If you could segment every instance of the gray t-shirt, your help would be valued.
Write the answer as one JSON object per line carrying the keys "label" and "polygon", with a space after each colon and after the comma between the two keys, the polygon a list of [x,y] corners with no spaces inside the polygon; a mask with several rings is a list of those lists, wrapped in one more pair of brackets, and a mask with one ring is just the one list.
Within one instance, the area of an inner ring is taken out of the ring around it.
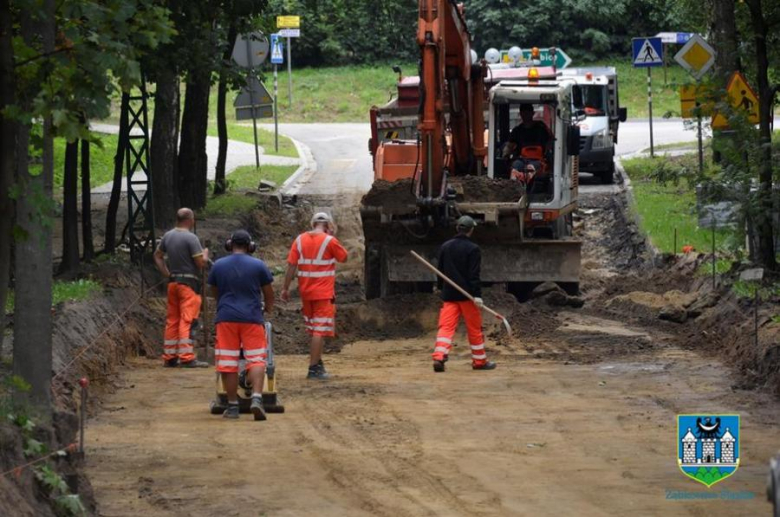
{"label": "gray t-shirt", "polygon": [[168,268],[172,274],[190,274],[199,276],[199,270],[195,264],[194,257],[203,255],[203,250],[197,236],[186,229],[180,229],[176,228],[167,232],[163,237],[159,245],[159,249],[167,255],[167,260]]}

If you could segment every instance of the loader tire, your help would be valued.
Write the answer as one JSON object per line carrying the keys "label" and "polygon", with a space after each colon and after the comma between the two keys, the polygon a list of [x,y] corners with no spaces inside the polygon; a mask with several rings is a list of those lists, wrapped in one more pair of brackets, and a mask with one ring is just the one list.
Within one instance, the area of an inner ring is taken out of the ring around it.
{"label": "loader tire", "polygon": [[615,167],[613,162],[608,170],[600,173],[600,180],[601,184],[609,185],[614,183],[614,179]]}

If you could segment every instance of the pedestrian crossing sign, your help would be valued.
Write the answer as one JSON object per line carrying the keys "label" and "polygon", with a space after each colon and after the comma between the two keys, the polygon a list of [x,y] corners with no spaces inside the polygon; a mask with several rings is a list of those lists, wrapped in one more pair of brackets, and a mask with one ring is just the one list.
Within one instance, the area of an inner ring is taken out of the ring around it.
{"label": "pedestrian crossing sign", "polygon": [[271,34],[271,63],[275,65],[284,64],[283,51],[283,47],[282,49],[283,42],[278,34]]}
{"label": "pedestrian crossing sign", "polygon": [[649,37],[647,38],[634,38],[632,42],[633,67],[657,67],[663,65],[663,45],[661,37]]}
{"label": "pedestrian crossing sign", "polygon": [[[727,92],[730,104],[735,111],[743,111],[747,117],[748,122],[755,125],[759,123],[759,112],[758,114],[759,101],[758,96],[740,72],[737,71],[732,74],[727,86]],[[713,116],[711,125],[713,129],[728,129],[728,119],[722,114],[716,112]]]}

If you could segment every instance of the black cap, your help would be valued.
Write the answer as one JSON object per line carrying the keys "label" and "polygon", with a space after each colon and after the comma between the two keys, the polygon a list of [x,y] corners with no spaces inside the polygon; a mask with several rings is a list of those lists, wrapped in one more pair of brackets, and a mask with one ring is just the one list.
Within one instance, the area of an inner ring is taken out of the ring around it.
{"label": "black cap", "polygon": [[234,231],[231,237],[232,244],[245,245],[249,245],[252,241],[250,234],[244,229]]}

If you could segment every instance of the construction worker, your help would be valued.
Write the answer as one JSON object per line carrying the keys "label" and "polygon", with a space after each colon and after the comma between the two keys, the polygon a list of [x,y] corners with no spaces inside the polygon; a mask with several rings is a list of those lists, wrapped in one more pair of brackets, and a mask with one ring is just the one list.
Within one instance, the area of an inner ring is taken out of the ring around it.
{"label": "construction worker", "polygon": [[438,257],[438,269],[472,296],[474,301],[470,300],[452,286],[439,279],[438,285],[443,303],[439,318],[439,326],[433,355],[434,372],[443,372],[452,346],[453,338],[461,316],[464,318],[471,350],[472,366],[473,370],[492,370],[496,368],[496,363],[487,360],[482,324],[481,309],[484,305],[481,296],[481,281],[480,277],[481,259],[481,250],[470,238],[476,226],[476,222],[470,216],[462,216],[456,223],[457,236],[441,245]]}
{"label": "construction worker", "polygon": [[216,261],[208,277],[209,293],[217,299],[216,324],[217,343],[215,349],[216,370],[221,374],[228,401],[228,407],[223,414],[224,418],[239,419],[238,384],[238,367],[242,348],[246,363],[247,377],[252,387],[252,398],[250,408],[255,420],[266,420],[262,399],[267,353],[267,339],[264,322],[264,314],[272,311],[274,302],[273,275],[263,261],[251,256],[256,247],[248,232],[238,229],[224,245],[231,254]]}
{"label": "construction worker", "polygon": [[208,249],[202,248],[198,237],[192,232],[195,222],[194,212],[188,208],[182,208],[177,211],[175,228],[164,235],[154,255],[156,266],[163,276],[169,279],[168,290],[167,318],[164,338],[163,357],[165,367],[208,367],[207,363],[198,361],[194,353],[191,333],[193,322],[198,318],[201,305],[200,288],[202,271],[208,260]]}
{"label": "construction worker", "polygon": [[503,153],[504,157],[516,157],[521,155],[522,148],[530,146],[540,146],[546,153],[551,137],[550,132],[543,121],[534,119],[534,105],[530,103],[522,103],[519,110],[521,123],[514,127],[511,132],[507,143],[504,148]]}
{"label": "construction worker", "polygon": [[289,287],[297,272],[299,294],[302,301],[302,309],[305,328],[311,336],[310,355],[310,363],[307,378],[314,379],[327,379],[329,376],[325,369],[322,359],[325,338],[335,336],[335,271],[337,262],[342,263],[347,260],[348,253],[335,236],[335,226],[331,217],[326,213],[321,212],[314,215],[311,221],[312,230],[299,235],[293,243],[287,259],[288,265],[281,297],[286,303],[290,298]]}

